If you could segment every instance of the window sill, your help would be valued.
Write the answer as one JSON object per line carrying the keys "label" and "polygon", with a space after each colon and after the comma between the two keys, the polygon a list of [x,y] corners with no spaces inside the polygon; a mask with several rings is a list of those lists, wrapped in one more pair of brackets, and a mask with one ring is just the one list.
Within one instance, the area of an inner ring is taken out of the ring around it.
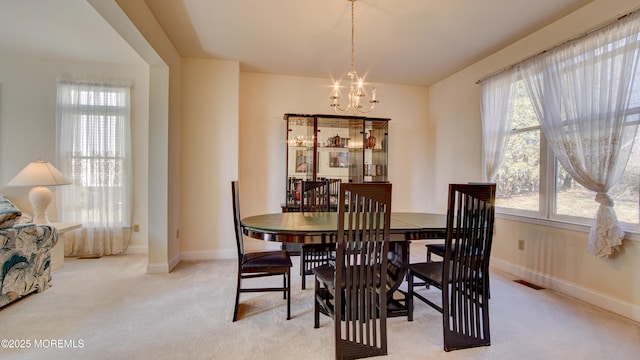
{"label": "window sill", "polygon": [[[579,232],[588,233],[590,232],[590,226],[588,225],[572,223],[556,220],[544,219],[526,216],[500,213],[495,213],[496,218],[522,222],[532,224]],[[623,228],[625,232],[625,240],[634,241],[640,241],[640,233],[634,231],[630,231]]]}

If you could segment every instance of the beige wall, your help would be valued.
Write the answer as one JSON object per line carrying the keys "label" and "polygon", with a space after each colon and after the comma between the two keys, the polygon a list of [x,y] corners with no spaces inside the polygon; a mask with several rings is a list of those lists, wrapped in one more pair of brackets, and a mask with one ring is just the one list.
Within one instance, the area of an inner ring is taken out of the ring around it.
{"label": "beige wall", "polygon": [[[588,233],[503,219],[497,219],[492,265],[515,273],[532,281],[540,281],[545,285],[640,321],[640,264],[638,257],[640,242],[624,241],[624,252],[615,258],[606,260],[596,259],[586,251]],[[446,79],[429,88],[430,117],[436,139],[434,189],[443,189],[451,182],[479,179],[481,172],[481,125],[479,104],[480,88],[475,82],[479,79],[597,26],[640,5],[637,0],[596,0],[583,8]],[[437,191],[433,193],[438,209],[445,209],[445,194]],[[525,239],[525,251],[517,251],[517,239]],[[465,159],[461,167],[461,159]]]}
{"label": "beige wall", "polygon": [[238,178],[239,120],[239,62],[196,59],[182,59],[182,89],[181,152],[182,160],[181,175],[181,258],[186,259],[207,257],[233,256],[236,252],[235,247],[230,183]]}

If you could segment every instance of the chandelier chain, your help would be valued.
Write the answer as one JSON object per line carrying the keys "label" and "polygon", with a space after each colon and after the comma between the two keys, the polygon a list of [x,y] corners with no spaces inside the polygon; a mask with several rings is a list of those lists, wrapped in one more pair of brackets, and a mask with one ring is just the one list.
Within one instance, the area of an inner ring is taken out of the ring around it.
{"label": "chandelier chain", "polygon": [[356,0],[349,0],[351,3],[351,72],[354,72],[355,66],[355,22],[354,9],[354,5]]}
{"label": "chandelier chain", "polygon": [[339,103],[341,92],[340,80],[333,82],[333,89],[330,98],[333,102],[329,105],[333,107],[335,112],[340,113],[345,113],[351,110],[354,114],[363,113],[367,113],[373,110],[375,106],[379,102],[376,98],[376,88],[374,86],[371,92],[371,97],[369,101],[369,106],[366,110],[361,103],[368,94],[364,80],[364,77],[359,77],[355,69],[355,0],[346,0],[351,2],[351,67],[347,76],[350,82],[348,94],[348,103],[346,107],[342,107]]}

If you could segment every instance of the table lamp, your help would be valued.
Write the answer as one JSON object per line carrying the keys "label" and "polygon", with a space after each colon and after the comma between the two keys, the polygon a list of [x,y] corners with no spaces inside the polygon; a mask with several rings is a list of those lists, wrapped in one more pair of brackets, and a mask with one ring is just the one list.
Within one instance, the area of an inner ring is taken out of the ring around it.
{"label": "table lamp", "polygon": [[14,177],[7,185],[10,186],[35,186],[29,191],[28,196],[33,208],[33,222],[36,224],[49,224],[47,213],[47,209],[52,199],[52,192],[47,186],[67,185],[72,183],[64,175],[51,164],[39,160],[36,162],[31,162]]}

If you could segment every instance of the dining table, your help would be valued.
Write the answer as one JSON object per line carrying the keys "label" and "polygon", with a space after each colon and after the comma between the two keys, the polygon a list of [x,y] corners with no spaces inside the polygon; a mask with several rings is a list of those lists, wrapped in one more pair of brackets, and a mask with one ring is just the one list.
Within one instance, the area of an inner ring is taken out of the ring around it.
{"label": "dining table", "polygon": [[[388,282],[387,286],[388,296],[388,316],[407,316],[407,293],[399,288],[406,275],[409,264],[409,252],[411,240],[445,239],[446,234],[446,214],[411,212],[391,212],[390,243],[388,259]],[[338,225],[338,212],[283,212],[279,213],[262,214],[241,218],[241,225],[244,235],[252,238],[283,243],[312,244],[335,243]]]}

